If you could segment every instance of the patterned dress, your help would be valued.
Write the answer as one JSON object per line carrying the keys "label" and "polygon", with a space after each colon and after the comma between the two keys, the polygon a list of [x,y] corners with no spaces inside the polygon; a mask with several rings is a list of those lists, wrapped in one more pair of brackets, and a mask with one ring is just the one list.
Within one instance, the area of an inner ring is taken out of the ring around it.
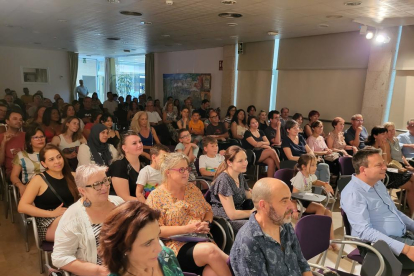
{"label": "patterned dress", "polygon": [[[163,250],[159,253],[158,257],[158,261],[161,268],[164,276],[183,276],[183,273],[180,267],[176,257],[171,249],[167,247],[163,247]],[[121,275],[114,273],[112,273],[107,276],[119,276]]]}
{"label": "patterned dress", "polygon": [[234,204],[236,210],[243,210],[242,205],[246,199],[245,191],[249,191],[249,188],[247,182],[242,174],[239,174],[239,181],[240,185],[237,187],[236,183],[232,177],[227,174],[228,173],[222,172],[216,179],[210,189],[211,193],[211,199],[212,209],[215,216],[223,217],[229,221],[235,233],[237,233],[242,226],[248,221],[248,218],[244,219],[236,220],[230,220],[225,211],[220,201],[219,194],[223,196],[228,197],[232,196]]}
{"label": "patterned dress", "polygon": [[[187,183],[185,189],[184,198],[182,201],[175,198],[167,191],[163,185],[160,186],[150,193],[146,202],[152,209],[159,210],[161,213],[159,220],[159,226],[183,226],[191,223],[204,221],[205,216],[208,212],[212,212],[211,206],[207,203],[199,189],[193,183]],[[185,243],[183,242],[169,240],[165,242],[165,245],[173,250],[176,255]]]}

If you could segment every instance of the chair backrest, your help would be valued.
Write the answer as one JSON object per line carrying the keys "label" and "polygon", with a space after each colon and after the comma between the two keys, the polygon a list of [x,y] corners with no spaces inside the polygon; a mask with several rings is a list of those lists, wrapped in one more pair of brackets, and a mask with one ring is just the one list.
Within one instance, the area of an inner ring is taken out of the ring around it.
{"label": "chair backrest", "polygon": [[256,162],[256,158],[255,153],[251,150],[247,149],[245,150],[246,152],[248,164],[248,166],[254,166]]}
{"label": "chair backrest", "polygon": [[205,200],[210,204],[211,204],[211,192],[209,188],[204,195]]}
{"label": "chair backrest", "polygon": [[351,226],[349,222],[346,214],[343,210],[344,209],[341,209],[341,213],[343,222],[344,224],[345,230],[345,234],[347,235],[351,235]]}
{"label": "chair backrest", "polygon": [[339,159],[340,169],[341,175],[351,175],[355,173],[355,171],[352,164],[352,157],[340,157]]}
{"label": "chair backrest", "polygon": [[290,160],[282,160],[280,163],[280,168],[283,169],[287,168],[291,169],[295,169],[294,168],[297,163],[296,161]]}
{"label": "chair backrest", "polygon": [[[393,253],[388,245],[383,241],[379,240],[372,246],[380,252],[384,260],[385,266],[384,271],[382,275],[387,276],[400,276],[402,271],[402,264],[396,257]],[[368,251],[364,259],[361,269],[361,276],[368,276],[373,275],[373,270],[376,271],[376,270],[372,268],[376,268],[380,266],[380,262],[377,256],[372,252]]]}
{"label": "chair backrest", "polygon": [[290,180],[292,179],[294,175],[294,170],[292,169],[286,168],[284,169],[280,169],[275,172],[274,177],[275,178],[280,180],[284,182],[290,187],[290,188],[292,192],[292,187],[291,182]]}
{"label": "chair backrest", "polygon": [[302,217],[297,223],[295,230],[296,235],[299,241],[302,252],[306,260],[308,260],[316,256],[325,251],[329,248],[330,242],[330,231],[332,222],[331,218],[327,216],[317,215],[307,215],[309,216]]}

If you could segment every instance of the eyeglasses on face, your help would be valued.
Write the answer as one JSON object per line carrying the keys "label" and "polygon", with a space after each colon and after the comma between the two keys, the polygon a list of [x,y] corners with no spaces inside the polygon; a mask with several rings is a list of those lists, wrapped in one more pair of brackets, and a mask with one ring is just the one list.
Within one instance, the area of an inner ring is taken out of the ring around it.
{"label": "eyeglasses on face", "polygon": [[218,115],[213,116],[209,117],[212,119],[213,118],[218,118]]}
{"label": "eyeglasses on face", "polygon": [[360,122],[364,122],[364,120],[362,119],[354,119],[354,121]]}
{"label": "eyeglasses on face", "polygon": [[188,135],[184,135],[180,137],[181,139],[186,138],[191,136],[191,134],[186,134]]}
{"label": "eyeglasses on face", "polygon": [[172,169],[168,169],[170,170],[177,171],[182,174],[184,174],[186,172],[190,173],[192,169],[191,167],[180,167],[182,168]]}
{"label": "eyeglasses on face", "polygon": [[32,139],[36,141],[38,141],[46,138],[44,137],[46,136],[32,136]]}
{"label": "eyeglasses on face", "polygon": [[110,186],[111,182],[111,177],[106,177],[101,181],[96,182],[91,185],[87,185],[84,187],[92,188],[97,191],[100,191],[102,189],[103,185],[108,186],[106,187]]}

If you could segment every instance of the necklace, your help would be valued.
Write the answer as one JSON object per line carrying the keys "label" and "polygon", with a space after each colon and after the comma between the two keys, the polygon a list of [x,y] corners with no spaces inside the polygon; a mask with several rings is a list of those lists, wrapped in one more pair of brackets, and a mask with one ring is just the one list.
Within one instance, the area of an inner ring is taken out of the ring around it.
{"label": "necklace", "polygon": [[[134,276],[139,276],[137,275],[136,275],[128,271],[126,271],[127,273]],[[151,276],[153,276],[154,272],[154,268],[152,268],[152,271]]]}

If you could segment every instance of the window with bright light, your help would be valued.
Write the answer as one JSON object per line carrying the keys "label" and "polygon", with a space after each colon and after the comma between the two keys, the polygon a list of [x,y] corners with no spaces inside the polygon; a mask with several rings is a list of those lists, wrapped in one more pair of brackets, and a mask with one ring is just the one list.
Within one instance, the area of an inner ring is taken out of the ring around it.
{"label": "window with bright light", "polygon": [[145,55],[139,56],[132,56],[115,58],[116,83],[118,96],[123,96],[124,98],[128,95],[138,98],[138,96],[145,93]]}
{"label": "window with bright light", "polygon": [[104,57],[99,57],[93,58],[85,56],[80,56],[78,63],[77,85],[79,85],[79,80],[83,79],[84,86],[88,88],[89,94],[88,96],[92,97],[92,94],[97,91],[98,97],[102,101],[105,97],[105,61]]}

